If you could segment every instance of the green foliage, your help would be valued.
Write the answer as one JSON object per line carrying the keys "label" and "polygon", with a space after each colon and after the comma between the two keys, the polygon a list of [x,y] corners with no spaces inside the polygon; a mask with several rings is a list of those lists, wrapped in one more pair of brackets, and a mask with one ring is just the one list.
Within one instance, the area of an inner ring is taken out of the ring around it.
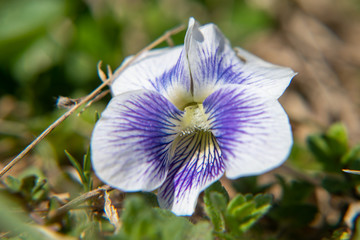
{"label": "green foliage", "polygon": [[[23,161],[24,165],[14,168],[9,177],[0,180],[0,239],[192,239],[196,240],[209,239],[294,240],[313,239],[340,240],[360,238],[360,225],[357,219],[353,228],[345,227],[344,218],[349,203],[359,202],[360,196],[360,176],[342,172],[342,168],[360,170],[360,144],[350,148],[346,130],[343,124],[335,124],[325,132],[307,137],[307,147],[300,142],[295,142],[288,166],[293,167],[293,172],[279,171],[276,179],[259,176],[241,178],[234,181],[232,199],[218,181],[204,191],[204,212],[200,199],[196,214],[190,218],[176,216],[166,210],[159,209],[155,193],[127,193],[124,202],[117,190],[112,202],[118,212],[122,226],[117,234],[104,214],[104,202],[102,196],[88,200],[64,213],[51,225],[46,225],[43,220],[80,194],[91,190],[100,184],[92,172],[89,150],[84,154],[94,123],[94,111],[102,111],[109,97],[105,100],[94,104],[79,117],[70,117],[50,135]],[[187,22],[189,16],[195,16],[201,23],[215,22],[235,46],[253,39],[265,30],[276,29],[279,25],[275,19],[275,15],[266,11],[269,6],[257,7],[261,1],[206,0],[186,1],[131,1],[12,0],[0,2],[0,78],[1,124],[10,123],[11,129],[5,125],[1,127],[0,150],[2,164],[22,150],[31,140],[64,112],[55,108],[58,95],[76,98],[83,96],[100,84],[96,71],[96,64],[100,60],[116,69],[126,55],[133,54],[171,27]],[[68,178],[69,167],[78,173],[81,183],[81,190],[77,178]],[[183,43],[185,32],[172,37],[176,45]],[[322,190],[328,198],[319,198],[318,190]],[[264,191],[275,195],[274,200]],[[331,222],[327,219],[335,216],[335,221]],[[95,121],[100,115],[96,112]],[[330,207],[325,211],[323,205]],[[62,149],[67,149],[65,156]]]}
{"label": "green foliage", "polygon": [[83,165],[81,166],[77,160],[68,152],[65,149],[65,153],[68,158],[78,173],[80,177],[85,193],[86,191],[90,191],[92,188],[91,169],[90,149],[90,147],[88,147],[87,153],[84,155],[83,160]]}
{"label": "green foliage", "polygon": [[201,222],[195,225],[191,223],[185,218],[176,216],[167,210],[156,208],[151,208],[144,199],[137,195],[134,195],[129,197],[125,200],[123,212],[121,218],[123,226],[118,234],[108,239],[141,240],[145,239],[152,240],[165,240],[169,239],[178,240],[183,240],[187,239],[192,240],[207,240],[213,239],[211,233],[211,228],[209,224],[205,222]]}
{"label": "green foliage", "polygon": [[315,135],[309,136],[307,140],[309,148],[314,155],[320,163],[322,163],[324,170],[330,172],[340,172],[343,167],[341,160],[342,158],[347,152],[349,148],[348,145],[347,134],[345,126],[341,124],[335,124],[330,127],[328,131],[324,134]]}
{"label": "green foliage", "polygon": [[20,197],[24,203],[31,205],[34,205],[43,200],[47,198],[48,191],[49,191],[46,185],[46,180],[42,179],[35,175],[30,175],[19,179],[11,176],[8,176],[6,180],[6,186],[8,191],[14,195]]}
{"label": "green foliage", "polygon": [[259,194],[255,196],[250,194],[246,195],[237,194],[229,203],[228,194],[222,190],[224,190],[219,182],[216,182],[205,191],[204,201],[205,205],[205,209],[213,225],[215,234],[219,237],[225,239],[235,239],[247,231],[262,217],[268,212],[271,206],[272,197],[267,194]]}
{"label": "green foliage", "polygon": [[229,232],[233,235],[237,236],[245,232],[251,227],[262,217],[268,212],[271,206],[272,197],[267,194],[259,194],[254,196],[252,195],[237,195],[229,204],[227,208],[227,220],[229,227]]}

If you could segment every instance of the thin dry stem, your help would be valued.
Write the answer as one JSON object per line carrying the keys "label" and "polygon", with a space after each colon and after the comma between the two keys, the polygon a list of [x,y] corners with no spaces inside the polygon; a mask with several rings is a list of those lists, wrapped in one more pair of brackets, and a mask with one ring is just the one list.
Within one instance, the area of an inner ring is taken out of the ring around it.
{"label": "thin dry stem", "polygon": [[108,192],[113,190],[113,188],[107,185],[103,185],[103,186],[89,192],[87,192],[72,200],[61,207],[49,213],[49,215],[47,221],[48,224],[55,222],[60,218],[66,213],[72,209],[76,208],[76,207],[82,203],[86,202],[88,200],[93,199],[99,197],[105,193],[103,192]]}
{"label": "thin dry stem", "polygon": [[92,105],[92,103],[93,103],[100,100],[101,99],[109,93],[110,93],[110,90],[106,90],[100,93],[86,104],[84,108],[78,113],[78,116],[83,113],[86,109]]}
{"label": "thin dry stem", "polygon": [[120,73],[127,67],[137,58],[143,53],[155,47],[164,41],[171,37],[170,36],[175,34],[185,29],[184,24],[178,27],[168,31],[149,45],[140,51],[135,55],[127,62],[120,67],[105,81],[94,90],[88,95],[82,98],[80,102],[72,107],[54,122],[47,128],[36,138],[21,152],[10,162],[1,170],[0,174],[0,178],[7,172],[27,154],[31,150],[42,140],[53,130],[72,114],[84,104],[90,101],[100,94],[103,88],[111,84],[112,81],[119,76]]}

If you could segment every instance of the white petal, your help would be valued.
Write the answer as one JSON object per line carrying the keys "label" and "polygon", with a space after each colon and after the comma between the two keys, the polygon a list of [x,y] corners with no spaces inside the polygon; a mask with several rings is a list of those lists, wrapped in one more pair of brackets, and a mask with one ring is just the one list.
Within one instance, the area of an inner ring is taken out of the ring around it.
{"label": "white petal", "polygon": [[260,88],[268,94],[276,99],[280,97],[288,86],[291,80],[296,74],[292,69],[272,64],[263,60],[239,47],[236,47],[235,50],[240,58],[245,59],[245,64],[241,70],[245,79],[240,83],[244,84],[253,85]]}
{"label": "white petal", "polygon": [[[138,58],[120,74],[118,78],[115,79],[111,86],[112,93],[116,96],[129,91],[144,89],[158,92],[170,100],[172,103],[180,108],[188,103],[193,101],[190,92],[190,78],[187,60],[183,55],[183,46],[168,48],[148,51]],[[125,59],[124,64],[132,57]]]}
{"label": "white petal", "polygon": [[202,102],[208,96],[218,88],[227,84],[236,84],[253,85],[261,89],[271,97],[276,99],[279,98],[290,82],[295,73],[289,68],[282,67],[268,63],[239,48],[234,51],[229,42],[215,24],[208,24],[201,27],[194,19],[190,19],[187,33],[185,39],[185,49],[187,53],[193,85],[194,102]]}
{"label": "white petal", "polygon": [[173,145],[174,152],[170,163],[168,175],[164,183],[159,190],[158,195],[159,204],[163,208],[169,209],[178,215],[191,215],[194,211],[200,192],[217,180],[224,174],[224,165],[220,149],[214,137],[211,132],[198,131],[186,136],[179,136]]}
{"label": "white petal", "polygon": [[277,100],[268,97],[266,93],[252,86],[236,85],[228,85],[225,87],[221,88],[216,91],[205,100],[203,104],[205,111],[209,116],[209,120],[211,123],[211,129],[216,138],[222,152],[226,168],[226,176],[233,179],[243,176],[247,176],[261,174],[279,166],[285,161],[291,149],[292,143],[292,138],[291,127],[287,115]]}
{"label": "white petal", "polygon": [[216,25],[212,24],[208,24],[201,26],[192,17],[189,22],[188,30],[185,39],[185,49],[187,53],[191,75],[193,83],[194,101],[197,102],[201,102],[214,91],[215,87],[224,84],[233,83],[234,79],[238,79],[240,75],[240,71],[237,71],[243,64],[232,49],[230,43],[223,35]]}
{"label": "white petal", "polygon": [[168,167],[169,148],[176,135],[178,126],[182,113],[164,97],[153,91],[139,90],[122,94],[114,97],[109,104],[103,113],[101,118],[96,125],[91,140],[91,152],[93,167],[95,172],[100,179],[111,186],[127,191],[137,191],[141,190],[150,191],[159,187],[165,179]]}

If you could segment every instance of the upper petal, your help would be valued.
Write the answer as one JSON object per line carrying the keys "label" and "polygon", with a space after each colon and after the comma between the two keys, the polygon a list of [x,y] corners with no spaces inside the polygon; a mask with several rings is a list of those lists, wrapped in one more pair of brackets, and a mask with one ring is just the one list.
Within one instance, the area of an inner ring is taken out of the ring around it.
{"label": "upper petal", "polygon": [[245,61],[244,65],[241,70],[243,73],[243,78],[241,84],[246,84],[255,86],[261,89],[271,96],[276,99],[280,97],[288,86],[290,84],[291,80],[296,74],[292,69],[272,64],[263,60],[239,47],[237,47],[234,49],[238,56]]}
{"label": "upper petal", "polygon": [[287,115],[277,100],[270,98],[262,91],[252,86],[236,85],[228,85],[217,90],[205,100],[203,104],[205,112],[209,114],[209,120],[211,123],[211,129],[217,140],[223,155],[226,168],[226,176],[230,178],[260,174],[277,167],[285,161],[291,149],[292,143],[292,138],[291,127]]}
{"label": "upper petal", "polygon": [[149,190],[153,190],[159,187],[164,181],[167,171],[169,152],[168,150],[177,133],[178,124],[182,114],[176,107],[165,98],[158,93],[153,91],[139,90],[122,94],[114,97],[102,114],[101,118],[96,125],[91,140],[91,153],[93,166],[94,170],[98,177],[106,183],[117,188],[128,191]]}
{"label": "upper petal", "polygon": [[[178,47],[159,49],[146,52],[139,57],[124,70],[114,81],[111,86],[112,93],[116,96],[125,92],[136,90],[145,89],[158,92],[170,100],[175,105],[179,108],[189,102],[192,102],[192,97],[190,93],[190,75],[186,58],[183,52],[183,46],[178,46]],[[132,57],[125,59],[124,64]]]}
{"label": "upper petal", "polygon": [[187,53],[193,86],[193,93],[195,102],[201,102],[212,93],[217,85],[222,85],[228,83],[233,83],[238,80],[241,73],[238,69],[242,66],[242,62],[238,59],[229,42],[223,35],[216,25],[212,24],[208,24],[201,26],[192,17],[189,21],[189,25],[185,40],[185,49]]}
{"label": "upper petal", "polygon": [[175,141],[172,147],[173,152],[168,174],[164,183],[158,191],[158,198],[160,206],[171,210],[178,215],[190,215],[194,212],[199,194],[207,187],[222,176],[225,168],[220,149],[213,134],[211,132],[203,131],[199,131],[183,136],[179,136]]}
{"label": "upper petal", "polygon": [[270,96],[276,99],[280,96],[289,84],[292,78],[295,74],[291,69],[278,66],[268,63],[237,47],[237,53],[233,50],[229,42],[215,24],[207,24],[201,27],[194,19],[190,18],[189,25],[185,40],[185,48],[189,63],[192,80],[194,98],[195,102],[202,102],[208,96],[218,88],[226,84],[235,84],[254,85],[266,92]]}

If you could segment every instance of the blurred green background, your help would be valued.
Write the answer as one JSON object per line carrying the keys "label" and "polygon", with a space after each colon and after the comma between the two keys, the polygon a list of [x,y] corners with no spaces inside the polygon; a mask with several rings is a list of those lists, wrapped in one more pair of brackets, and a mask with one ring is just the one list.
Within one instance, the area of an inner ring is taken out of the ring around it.
{"label": "blurred green background", "polygon": [[[100,59],[114,68],[119,65],[124,57],[135,53],[167,30],[181,24],[186,24],[189,17],[193,16],[202,23],[215,22],[236,45],[242,43],[246,36],[254,32],[272,27],[274,23],[268,14],[242,1],[223,0],[220,5],[218,1],[173,1],[169,0],[149,1],[112,1],[106,0],[90,1],[32,0],[0,1],[0,53],[2,87],[0,91],[1,95],[10,94],[30,104],[32,113],[41,114],[53,109],[55,97],[59,95],[70,96],[77,91],[85,93],[96,87],[99,83],[96,72],[96,64]],[[183,43],[183,34],[175,37],[176,44]]]}
{"label": "blurred green background", "polygon": [[[58,96],[77,98],[84,96],[100,84],[96,66],[100,60],[116,69],[126,56],[134,54],[169,29],[188,22],[189,17],[193,16],[203,24],[210,22],[216,23],[235,45],[241,45],[253,34],[274,28],[276,23],[269,13],[250,1],[241,1],[227,0],[221,1],[205,0],[187,1],[165,0],[90,0],[86,1],[58,0],[17,0],[13,1],[1,0],[0,5],[0,77],[1,81],[0,100],[0,159],[9,160],[64,111],[56,109],[56,101]],[[50,136],[45,142],[54,150],[47,153],[58,162],[66,159],[62,151],[67,148],[79,156],[84,150],[84,138],[86,142],[92,132],[94,109],[84,113],[78,120],[71,119],[64,122],[56,136]],[[185,31],[173,37],[175,45],[183,44]],[[109,96],[100,105],[98,109],[100,112]]]}
{"label": "blurred green background", "polygon": [[[360,169],[360,128],[360,2],[356,0],[318,0],[93,0],[0,0],[0,167],[2,168],[48,126],[66,111],[55,106],[58,96],[77,98],[85,96],[101,83],[97,73],[97,63],[101,60],[115,70],[126,56],[134,54],[171,28],[187,23],[189,17],[194,17],[202,24],[214,22],[234,46],[240,46],[271,62],[293,68],[298,74],[280,100],[289,116],[293,130],[295,143],[291,156],[284,167],[258,177],[242,178],[232,182],[223,180],[231,198],[237,193],[255,193],[268,192],[274,196],[274,204],[270,213],[255,230],[259,240],[263,239],[261,233],[268,232],[266,239],[325,239],[329,239],[333,232],[346,225],[349,206],[360,199],[359,177],[341,173],[342,168]],[[32,203],[26,209],[26,213],[41,209],[47,208],[54,194],[69,194],[66,200],[73,198],[87,190],[80,182],[77,172],[64,152],[66,149],[80,163],[89,146],[89,141],[95,121],[96,112],[102,112],[110,98],[109,94],[79,115],[74,114],[57,128],[0,180],[1,193]],[[77,226],[72,229],[70,220],[60,228],[62,232],[78,237],[83,226]],[[184,31],[172,37],[176,45],[183,44]],[[33,196],[33,188],[42,189],[41,195]],[[207,218],[197,212],[191,220]],[[94,186],[101,184],[94,176]],[[32,188],[22,186],[29,182]],[[3,178],[14,175],[17,179]],[[46,183],[37,188],[43,179]],[[80,213],[75,217],[84,218]],[[158,47],[166,47],[165,43]]]}

